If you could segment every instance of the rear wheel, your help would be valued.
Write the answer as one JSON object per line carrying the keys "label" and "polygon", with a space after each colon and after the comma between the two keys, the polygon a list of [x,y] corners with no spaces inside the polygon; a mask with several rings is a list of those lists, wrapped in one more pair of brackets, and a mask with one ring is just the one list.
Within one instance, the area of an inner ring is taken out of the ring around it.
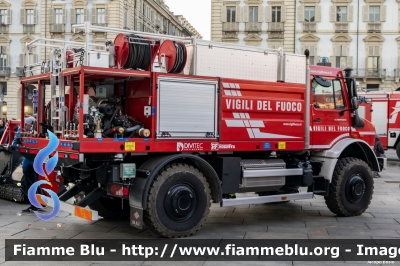
{"label": "rear wheel", "polygon": [[150,188],[147,201],[148,205],[144,213],[144,220],[148,228],[159,235],[170,238],[190,236],[200,229],[204,223],[210,211],[211,199],[209,184],[203,174],[197,169],[187,164],[168,164],[154,180]]}
{"label": "rear wheel", "polygon": [[356,158],[342,158],[337,162],[329,189],[329,196],[325,197],[325,200],[328,207],[332,212],[340,216],[354,216],[361,215],[368,207],[371,201],[373,193],[374,183],[371,170],[365,162]]}

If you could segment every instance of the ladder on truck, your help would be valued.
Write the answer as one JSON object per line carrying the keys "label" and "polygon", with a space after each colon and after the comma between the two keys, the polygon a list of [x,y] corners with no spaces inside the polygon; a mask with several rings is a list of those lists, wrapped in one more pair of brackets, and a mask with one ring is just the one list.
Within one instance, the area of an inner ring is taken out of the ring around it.
{"label": "ladder on truck", "polygon": [[51,96],[50,119],[51,123],[50,124],[53,128],[55,134],[59,134],[64,135],[64,125],[68,118],[66,116],[67,112],[67,108],[65,105],[65,89],[64,78],[61,74],[65,60],[65,50],[56,48],[51,51],[50,57],[51,59],[51,65],[50,92]]}

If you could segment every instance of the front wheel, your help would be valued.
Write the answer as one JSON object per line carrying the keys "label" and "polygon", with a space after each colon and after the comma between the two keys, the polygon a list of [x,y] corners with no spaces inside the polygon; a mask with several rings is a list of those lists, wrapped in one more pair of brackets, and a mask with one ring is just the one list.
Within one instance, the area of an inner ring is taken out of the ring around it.
{"label": "front wheel", "polygon": [[374,183],[371,170],[365,162],[356,158],[342,158],[338,160],[335,168],[329,190],[329,196],[325,196],[325,201],[328,207],[331,211],[339,216],[354,216],[361,215],[368,207],[371,201],[374,187]]}
{"label": "front wheel", "polygon": [[200,229],[204,223],[210,211],[211,201],[211,195],[209,185],[203,174],[197,169],[187,164],[180,163],[167,165],[159,174],[155,179],[148,194],[148,206],[144,213],[144,221],[148,228],[159,235],[170,238],[190,236]]}

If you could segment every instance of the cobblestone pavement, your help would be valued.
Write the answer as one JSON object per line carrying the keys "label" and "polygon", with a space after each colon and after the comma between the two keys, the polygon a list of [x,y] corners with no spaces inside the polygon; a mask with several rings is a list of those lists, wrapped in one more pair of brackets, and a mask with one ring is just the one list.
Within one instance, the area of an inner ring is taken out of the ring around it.
{"label": "cobblestone pavement", "polygon": [[[311,200],[304,200],[281,204],[246,205],[237,207],[228,207],[220,208],[218,204],[213,204],[211,212],[205,226],[195,235],[190,238],[197,239],[332,239],[342,238],[349,239],[396,238],[400,239],[400,160],[389,160],[387,169],[383,172],[381,178],[375,178],[375,189],[372,204],[362,216],[345,218],[337,217],[327,209],[322,196]],[[149,239],[157,237],[148,230],[140,230],[130,227],[129,222],[100,220],[95,222],[89,222],[71,216],[67,213],[61,211],[58,216],[50,221],[40,221],[35,214],[25,214],[17,217],[17,212],[27,207],[27,205],[0,200],[0,266],[22,265],[38,265],[42,266],[55,265],[55,262],[4,262],[4,253],[5,239],[19,239],[23,238],[36,239],[41,238],[80,239]],[[265,265],[336,265],[344,263],[326,262],[220,262],[153,262],[117,262],[122,265]],[[74,265],[109,265],[111,262],[73,262]],[[346,265],[356,265],[367,264],[366,262],[350,262]],[[68,265],[68,262],[57,262],[59,266]],[[59,222],[62,226],[58,227]]]}

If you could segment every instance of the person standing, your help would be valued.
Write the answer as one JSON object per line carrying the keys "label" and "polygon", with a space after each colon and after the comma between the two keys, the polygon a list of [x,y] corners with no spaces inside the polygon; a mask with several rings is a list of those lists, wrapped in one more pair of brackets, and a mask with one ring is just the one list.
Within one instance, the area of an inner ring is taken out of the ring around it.
{"label": "person standing", "polygon": [[0,119],[0,139],[1,139],[3,135],[5,130],[6,122],[2,119]]}
{"label": "person standing", "polygon": [[[31,161],[24,157],[22,164],[23,176],[21,180],[22,186],[22,191],[28,198],[28,191],[32,184],[38,181],[38,175],[35,171],[33,167],[33,161]],[[27,117],[24,119],[24,123],[25,131],[28,132],[32,132],[33,126],[33,125],[36,121],[36,119],[32,117]],[[38,211],[42,210],[36,207],[31,204],[27,209],[21,211],[26,212]],[[17,139],[20,138],[21,128],[19,127],[16,135],[14,139],[12,144],[13,146],[17,145]],[[38,189],[40,194],[43,194],[43,190],[39,187]]]}
{"label": "person standing", "polygon": [[[381,158],[381,157],[385,157],[384,150],[383,146],[381,142],[378,134],[376,132],[375,139],[374,150],[376,157]],[[383,160],[378,159],[379,167],[381,172],[383,168]],[[378,173],[380,172],[376,172],[374,173],[375,177],[380,177],[382,176]]]}

